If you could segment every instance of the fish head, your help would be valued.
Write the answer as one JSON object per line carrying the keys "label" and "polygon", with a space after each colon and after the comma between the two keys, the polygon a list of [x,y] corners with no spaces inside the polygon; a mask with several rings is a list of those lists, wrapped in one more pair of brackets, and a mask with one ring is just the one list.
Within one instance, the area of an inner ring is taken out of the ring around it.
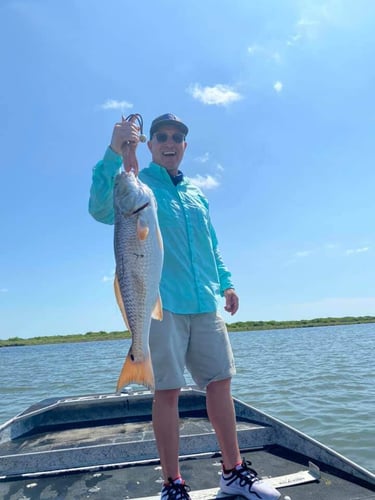
{"label": "fish head", "polygon": [[114,193],[114,203],[115,211],[119,211],[123,216],[130,216],[135,214],[150,203],[152,197],[150,189],[135,176],[133,172],[122,172],[115,178]]}

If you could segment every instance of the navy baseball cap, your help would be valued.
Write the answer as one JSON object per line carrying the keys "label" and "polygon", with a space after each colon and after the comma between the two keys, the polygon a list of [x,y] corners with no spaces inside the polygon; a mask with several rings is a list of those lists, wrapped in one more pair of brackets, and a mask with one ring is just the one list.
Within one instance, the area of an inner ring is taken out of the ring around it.
{"label": "navy baseball cap", "polygon": [[153,134],[162,126],[170,125],[174,126],[180,130],[185,136],[188,134],[188,127],[175,115],[171,113],[167,113],[155,118],[152,122],[150,130],[150,138],[152,138]]}

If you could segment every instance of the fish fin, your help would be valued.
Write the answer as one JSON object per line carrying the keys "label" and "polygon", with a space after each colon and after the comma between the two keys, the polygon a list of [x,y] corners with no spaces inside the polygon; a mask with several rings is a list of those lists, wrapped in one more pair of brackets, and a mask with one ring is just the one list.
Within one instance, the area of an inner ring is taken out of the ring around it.
{"label": "fish fin", "polygon": [[157,240],[160,248],[163,250],[163,241],[161,233],[159,227],[157,229]]}
{"label": "fish fin", "polygon": [[142,241],[146,239],[149,233],[149,227],[146,225],[142,225],[141,219],[139,218],[138,217],[137,224],[137,233],[138,239]]}
{"label": "fish fin", "polygon": [[136,362],[132,360],[131,348],[128,354],[123,365],[121,372],[118,379],[116,391],[119,392],[121,391],[123,387],[131,383],[136,383],[147,387],[152,390],[154,389],[154,376],[152,367],[151,358],[150,354],[146,355],[143,361]]}
{"label": "fish fin", "polygon": [[123,302],[118,279],[117,274],[115,274],[114,284],[114,288],[116,300],[119,307],[124,320],[128,330],[130,331],[129,324]]}
{"label": "fish fin", "polygon": [[159,293],[151,316],[154,319],[161,321],[163,318],[163,316],[162,303],[161,298]]}

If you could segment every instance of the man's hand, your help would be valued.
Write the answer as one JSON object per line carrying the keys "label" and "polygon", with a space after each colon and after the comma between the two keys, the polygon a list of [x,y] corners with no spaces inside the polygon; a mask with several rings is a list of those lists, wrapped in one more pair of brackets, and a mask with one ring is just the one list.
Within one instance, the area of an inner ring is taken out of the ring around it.
{"label": "man's hand", "polygon": [[123,117],[121,122],[115,124],[110,145],[111,149],[118,154],[121,155],[123,154],[123,148],[124,144],[131,143],[136,146],[139,141],[139,133],[140,129],[134,122],[136,121],[136,117],[134,117],[130,120],[126,121]]}
{"label": "man's hand", "polygon": [[232,315],[234,315],[237,311],[239,307],[239,298],[233,288],[229,288],[224,291],[224,295],[226,303],[224,309]]}

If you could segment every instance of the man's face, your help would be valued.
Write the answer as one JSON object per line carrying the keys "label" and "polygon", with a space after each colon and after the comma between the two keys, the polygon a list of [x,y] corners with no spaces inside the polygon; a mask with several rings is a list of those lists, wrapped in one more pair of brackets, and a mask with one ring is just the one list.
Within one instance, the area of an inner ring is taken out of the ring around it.
{"label": "man's face", "polygon": [[152,154],[152,161],[167,169],[170,174],[176,175],[187,145],[183,133],[176,127],[170,125],[159,127],[148,142],[148,146]]}

